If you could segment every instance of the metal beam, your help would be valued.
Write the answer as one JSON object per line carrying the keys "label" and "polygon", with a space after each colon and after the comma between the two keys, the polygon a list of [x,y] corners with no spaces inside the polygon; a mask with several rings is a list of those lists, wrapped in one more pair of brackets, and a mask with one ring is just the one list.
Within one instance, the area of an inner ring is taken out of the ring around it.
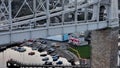
{"label": "metal beam", "polygon": [[78,12],[77,7],[78,9],[77,4],[78,4],[77,1],[79,0],[75,0],[75,20],[76,28],[75,32],[77,32],[77,26],[78,22],[77,24],[78,18]]}
{"label": "metal beam", "polygon": [[[99,23],[97,22],[82,23],[75,25],[77,24],[70,24],[62,26],[61,25],[59,26],[50,26],[47,28],[43,28],[45,27],[41,28],[31,29],[32,30],[29,29],[16,31],[12,31],[12,33],[11,34],[13,39],[11,40],[14,42],[21,42],[25,40],[23,39],[29,40],[31,38],[31,39],[40,38],[46,38],[48,36],[49,33],[49,36],[58,35],[58,34],[62,34],[63,31],[65,33],[63,34],[74,33],[76,29],[76,25],[77,27],[77,32],[79,32],[89,30],[93,30],[105,28],[107,27],[107,22],[105,21],[103,21]],[[0,39],[0,45],[3,44],[9,43],[10,42],[9,38],[10,40],[9,34],[10,36],[10,32],[3,32],[1,33],[0,34],[0,38],[4,38],[2,39]],[[31,32],[31,37],[29,35]],[[99,25],[99,27],[96,26]],[[64,31],[61,30],[64,29]],[[47,30],[48,32],[48,33],[47,35]],[[50,29],[48,30],[46,29]]]}
{"label": "metal beam", "polygon": [[46,17],[47,17],[46,19],[47,23],[46,28],[47,26],[47,37],[49,34],[49,28],[48,30],[50,23],[50,11],[49,13],[50,7],[50,1],[48,0],[46,0]]}
{"label": "metal beam", "polygon": [[10,45],[12,42],[12,36],[11,38],[12,29],[13,25],[12,27],[12,9],[11,2],[13,1],[9,0],[8,3],[9,7],[8,5],[9,9],[9,21],[10,27],[9,25],[10,28],[9,30],[10,32],[9,36],[10,34]]}
{"label": "metal beam", "polygon": [[[60,10],[62,10],[62,7],[61,7],[51,10],[48,11],[52,12],[50,11],[54,12],[54,10],[56,13],[51,14],[50,17],[61,15],[63,11]],[[28,19],[29,19],[29,22],[32,16],[33,18],[33,15],[29,15],[27,16],[26,16],[18,18],[12,19],[12,21],[17,22],[15,21],[20,21],[23,20],[21,21]],[[90,6],[99,2],[93,2],[91,3],[87,3],[77,7],[77,9],[78,9]],[[74,9],[76,8],[66,8],[64,11],[66,12],[64,13],[68,13],[76,10]],[[46,19],[46,16],[42,16],[42,18],[40,19],[40,17],[34,18],[37,19],[36,22],[38,20]],[[40,13],[37,13],[36,16],[47,14],[44,12]],[[1,21],[1,23],[10,22],[7,20],[3,21]],[[58,12],[55,11],[60,11]],[[51,16],[52,15],[54,16]]]}
{"label": "metal beam", "polygon": [[[24,20],[19,22],[15,22],[14,25],[19,25],[17,24],[21,25],[19,24],[23,25],[21,24],[26,24],[30,22],[32,22],[42,20],[47,18],[47,16],[43,16],[41,17],[34,18],[32,19]],[[88,3],[77,7],[77,9],[78,9],[89,6],[93,4],[94,4],[98,3],[96,2],[92,3]],[[61,15],[63,11],[62,11],[55,13],[49,15],[49,17],[53,17],[56,16]],[[75,11],[75,8],[69,8],[65,10],[64,11],[66,13],[67,13]]]}
{"label": "metal beam", "polygon": [[[35,19],[36,17],[36,13],[37,15],[36,11],[37,13],[36,4],[36,0],[33,0],[33,9],[34,13],[33,14]],[[34,22],[34,28],[36,25],[36,19]]]}

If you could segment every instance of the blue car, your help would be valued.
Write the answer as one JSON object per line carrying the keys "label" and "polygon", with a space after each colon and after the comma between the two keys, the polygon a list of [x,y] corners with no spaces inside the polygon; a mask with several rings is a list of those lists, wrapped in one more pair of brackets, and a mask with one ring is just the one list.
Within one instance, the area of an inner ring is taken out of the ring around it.
{"label": "blue car", "polygon": [[57,56],[53,56],[52,59],[53,57],[53,61],[56,61],[60,58]]}
{"label": "blue car", "polygon": [[21,52],[25,52],[27,50],[25,48],[21,47],[15,47],[11,48],[14,49],[16,51]]}
{"label": "blue car", "polygon": [[58,62],[55,63],[58,64],[60,65],[64,63],[62,61],[58,61]]}

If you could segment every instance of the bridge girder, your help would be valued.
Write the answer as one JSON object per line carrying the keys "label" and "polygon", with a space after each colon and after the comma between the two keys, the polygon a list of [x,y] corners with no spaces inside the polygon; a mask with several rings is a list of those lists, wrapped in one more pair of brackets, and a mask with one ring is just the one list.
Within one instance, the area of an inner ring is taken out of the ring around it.
{"label": "bridge girder", "polygon": [[[60,33],[58,34],[70,33],[68,32],[70,28],[72,31],[72,28],[67,27],[71,25],[71,27],[73,26],[73,30],[75,30],[72,32],[77,32],[79,28],[82,29],[82,27],[78,25],[82,24],[80,25],[85,24],[85,27],[83,27],[84,28],[87,30],[99,29],[99,27],[103,28],[108,27],[117,27],[118,25],[118,10],[116,6],[117,6],[117,0],[114,3],[114,0],[110,0],[110,1],[111,2],[107,3],[109,0],[105,1],[101,0],[91,0],[86,1],[70,0],[51,0],[54,2],[52,2],[49,0],[19,0],[0,0],[0,37],[3,38],[8,39],[5,43],[15,41],[16,38],[15,37],[20,36],[28,34],[31,37],[26,37],[26,39],[37,38],[36,36],[41,37],[44,36],[55,35],[52,28],[56,27],[57,31],[60,30]],[[107,15],[105,20],[103,20],[104,22],[104,26],[99,19],[100,13],[100,6],[103,6],[101,5],[105,6]],[[88,20],[88,14],[92,12],[92,16],[91,14],[92,19]],[[42,29],[44,34],[42,34],[38,32],[40,31],[39,30],[42,31]],[[35,31],[37,30],[38,31],[37,33],[31,32],[35,30]],[[38,34],[35,36],[33,36],[31,35],[34,34]],[[91,25],[91,21],[95,23]],[[57,21],[53,21],[51,20],[56,19]],[[16,5],[17,7],[17,8],[14,6],[12,5]],[[50,34],[51,31],[54,34]],[[38,36],[39,33],[40,34],[42,36]],[[15,33],[15,36],[14,38],[13,36]],[[17,34],[20,33],[21,31],[21,34]],[[60,22],[57,22],[58,20]],[[11,39],[15,38],[14,39],[14,40]],[[21,3],[16,3],[19,2]],[[107,23],[107,27],[106,25]],[[95,24],[95,28],[94,26]],[[66,32],[64,31],[66,30]],[[1,41],[3,41],[2,39]],[[71,1],[73,2],[70,2]],[[92,8],[92,11],[91,10]],[[96,24],[97,23],[99,24]],[[61,29],[58,29],[59,28]],[[17,39],[18,41],[18,38]]]}

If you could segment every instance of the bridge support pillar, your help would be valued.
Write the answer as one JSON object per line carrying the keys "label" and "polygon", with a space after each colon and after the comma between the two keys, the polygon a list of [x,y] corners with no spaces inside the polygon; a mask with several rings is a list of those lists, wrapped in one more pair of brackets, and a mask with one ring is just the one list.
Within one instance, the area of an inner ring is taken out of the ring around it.
{"label": "bridge support pillar", "polygon": [[94,68],[117,68],[117,57],[118,43],[118,30],[110,29],[102,29],[104,30],[99,30],[93,31],[91,35],[92,35],[92,39],[91,44],[92,50],[91,54],[92,52],[91,59],[91,67]]}

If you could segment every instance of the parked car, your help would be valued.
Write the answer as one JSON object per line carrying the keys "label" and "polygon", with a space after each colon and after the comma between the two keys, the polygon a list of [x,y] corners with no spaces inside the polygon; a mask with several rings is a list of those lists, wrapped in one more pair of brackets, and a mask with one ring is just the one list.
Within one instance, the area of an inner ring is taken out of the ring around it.
{"label": "parked car", "polygon": [[46,61],[50,59],[47,57],[46,57],[42,59],[42,61]]}
{"label": "parked car", "polygon": [[46,54],[42,54],[39,56],[43,56],[43,57],[48,55]]}
{"label": "parked car", "polygon": [[48,55],[49,54],[55,51],[55,49],[53,48],[49,48],[51,49],[48,49],[47,53],[48,51]]}
{"label": "parked car", "polygon": [[35,55],[35,52],[31,52],[29,53],[27,54],[29,55]]}
{"label": "parked car", "polygon": [[44,51],[44,49],[48,46],[46,45],[41,45],[38,50],[40,52]]}
{"label": "parked car", "polygon": [[47,44],[47,41],[45,40],[41,40],[39,41],[43,44]]}
{"label": "parked car", "polygon": [[31,47],[33,43],[34,42],[26,42],[26,45]]}
{"label": "parked car", "polygon": [[50,46],[55,47],[60,47],[60,45],[54,42],[50,44],[52,45]]}
{"label": "parked car", "polygon": [[53,47],[58,43],[53,42],[54,43],[51,43],[52,48]]}
{"label": "parked car", "polygon": [[19,47],[18,50],[20,52],[25,52],[27,50],[25,48],[21,47]]}
{"label": "parked car", "polygon": [[58,54],[54,54],[51,56],[55,56],[59,58],[61,56]]}
{"label": "parked car", "polygon": [[58,64],[60,65],[64,63],[62,61],[58,61],[58,62],[55,63]]}
{"label": "parked car", "polygon": [[15,48],[11,48],[14,49],[16,51],[21,52],[25,52],[27,50],[25,48],[21,47],[13,47]]}
{"label": "parked car", "polygon": [[53,61],[56,61],[60,58],[57,56],[53,56],[52,59],[53,57]]}
{"label": "parked car", "polygon": [[32,47],[32,50],[37,50],[39,48],[35,47]]}
{"label": "parked car", "polygon": [[52,62],[49,62],[47,61],[43,64],[46,65],[52,65]]}
{"label": "parked car", "polygon": [[1,48],[0,46],[0,51],[3,51],[7,49],[6,46],[2,46]]}

